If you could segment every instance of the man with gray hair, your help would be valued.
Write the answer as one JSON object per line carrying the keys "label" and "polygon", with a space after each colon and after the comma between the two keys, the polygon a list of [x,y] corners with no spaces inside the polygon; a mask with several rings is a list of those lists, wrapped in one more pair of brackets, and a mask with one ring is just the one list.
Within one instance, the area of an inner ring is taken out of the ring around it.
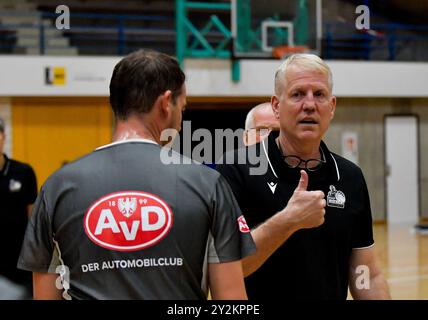
{"label": "man with gray hair", "polygon": [[279,123],[275,116],[273,112],[271,102],[265,102],[255,106],[248,112],[245,123],[245,129],[243,139],[244,144],[247,146],[257,143],[268,136],[271,131],[279,131]]}
{"label": "man with gray hair", "polygon": [[[1,208],[0,212],[3,225],[5,226],[0,233],[0,238],[2,257],[0,260],[0,276],[4,276],[7,280],[2,282],[2,287],[5,288],[9,287],[11,291],[4,289],[3,297],[31,297],[32,286],[31,273],[17,269],[17,264],[29,216],[31,212],[32,205],[37,197],[37,186],[35,173],[30,165],[11,159],[4,152],[4,148],[6,136],[5,131],[5,121],[0,118],[0,190]],[[12,284],[19,286],[14,289]],[[21,292],[18,296],[15,292]],[[25,288],[26,294],[23,294]]]}
{"label": "man with gray hair", "polygon": [[230,184],[241,208],[244,213],[257,247],[256,254],[242,260],[249,299],[288,299],[292,300],[319,299],[347,299],[348,287],[354,299],[390,299],[389,290],[381,271],[375,255],[369,194],[361,169],[353,163],[330,151],[322,140],[334,115],[336,107],[336,98],[332,93],[332,74],[327,64],[315,54],[296,54],[291,56],[280,66],[275,75],[275,93],[271,99],[274,115],[279,121],[280,131],[278,136],[271,132],[268,138],[250,147],[264,156],[269,168],[264,175],[251,175],[251,164],[218,165],[218,169]]}

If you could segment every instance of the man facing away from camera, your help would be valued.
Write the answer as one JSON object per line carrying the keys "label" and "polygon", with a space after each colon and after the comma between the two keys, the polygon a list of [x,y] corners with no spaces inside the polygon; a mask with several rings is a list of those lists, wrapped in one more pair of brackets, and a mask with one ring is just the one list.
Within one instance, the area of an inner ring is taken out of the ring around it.
{"label": "man facing away from camera", "polygon": [[[162,53],[140,50],[125,57],[115,66],[110,85],[110,101],[116,120],[113,143],[100,147],[93,152],[61,168],[46,181],[36,202],[19,261],[19,267],[34,272],[34,295],[36,299],[206,299],[209,288],[213,299],[246,299],[241,259],[254,251],[254,244],[233,194],[225,180],[219,173],[202,165],[184,164],[183,156],[171,151],[179,164],[164,164],[161,159],[162,147],[168,141],[161,141],[161,133],[167,129],[180,130],[186,102],[185,76],[175,59]],[[59,282],[65,290],[58,289]]]}

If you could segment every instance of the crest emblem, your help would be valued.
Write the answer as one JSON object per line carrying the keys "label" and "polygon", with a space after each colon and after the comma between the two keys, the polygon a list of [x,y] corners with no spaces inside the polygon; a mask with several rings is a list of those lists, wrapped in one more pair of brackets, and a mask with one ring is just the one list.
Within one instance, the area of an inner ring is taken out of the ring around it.
{"label": "crest emblem", "polygon": [[339,190],[335,190],[337,189],[332,185],[330,185],[330,191],[328,192],[327,199],[327,206],[339,208],[343,209],[345,206],[346,198],[343,192]]}
{"label": "crest emblem", "polygon": [[12,192],[16,192],[20,191],[22,186],[21,182],[13,179],[11,179],[9,183],[9,190]]}
{"label": "crest emblem", "polygon": [[128,198],[119,198],[118,201],[118,208],[121,213],[127,218],[129,218],[135,211],[137,207],[137,201],[135,197],[130,198],[126,197]]}

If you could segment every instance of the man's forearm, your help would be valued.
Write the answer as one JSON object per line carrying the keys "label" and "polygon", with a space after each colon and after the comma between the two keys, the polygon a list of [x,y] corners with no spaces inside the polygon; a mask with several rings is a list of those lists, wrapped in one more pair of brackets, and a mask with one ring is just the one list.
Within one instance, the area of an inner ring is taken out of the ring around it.
{"label": "man's forearm", "polygon": [[57,289],[55,285],[58,274],[46,273],[40,273],[34,272],[33,276],[34,300],[62,300],[62,290]]}
{"label": "man's forearm", "polygon": [[356,287],[351,288],[352,297],[356,300],[390,300],[391,297],[388,286],[383,274],[379,274],[370,278],[370,284],[369,288],[365,289],[365,288],[360,289],[354,288]]}
{"label": "man's forearm", "polygon": [[296,226],[285,219],[287,219],[281,211],[259,226],[252,231],[251,234],[255,242],[257,249],[255,253],[242,260],[244,276],[248,276],[257,270],[272,254],[274,252],[297,230]]}

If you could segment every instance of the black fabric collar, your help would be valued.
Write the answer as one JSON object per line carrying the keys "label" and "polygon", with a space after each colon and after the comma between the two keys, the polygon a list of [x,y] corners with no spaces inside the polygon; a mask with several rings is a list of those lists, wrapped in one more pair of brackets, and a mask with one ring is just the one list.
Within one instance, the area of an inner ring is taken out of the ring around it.
{"label": "black fabric collar", "polygon": [[[262,141],[262,148],[267,151],[270,170],[281,180],[294,181],[298,181],[300,176],[300,169],[297,168],[293,169],[288,167],[285,163],[282,155],[277,145],[275,140],[278,136],[278,134],[272,132],[266,140]],[[315,183],[321,183],[327,179],[331,181],[332,177],[336,181],[340,181],[340,174],[336,160],[323,141],[321,141],[320,147],[324,153],[326,161],[316,172],[308,172],[309,178],[309,187]],[[267,148],[263,148],[263,144],[268,147]]]}

